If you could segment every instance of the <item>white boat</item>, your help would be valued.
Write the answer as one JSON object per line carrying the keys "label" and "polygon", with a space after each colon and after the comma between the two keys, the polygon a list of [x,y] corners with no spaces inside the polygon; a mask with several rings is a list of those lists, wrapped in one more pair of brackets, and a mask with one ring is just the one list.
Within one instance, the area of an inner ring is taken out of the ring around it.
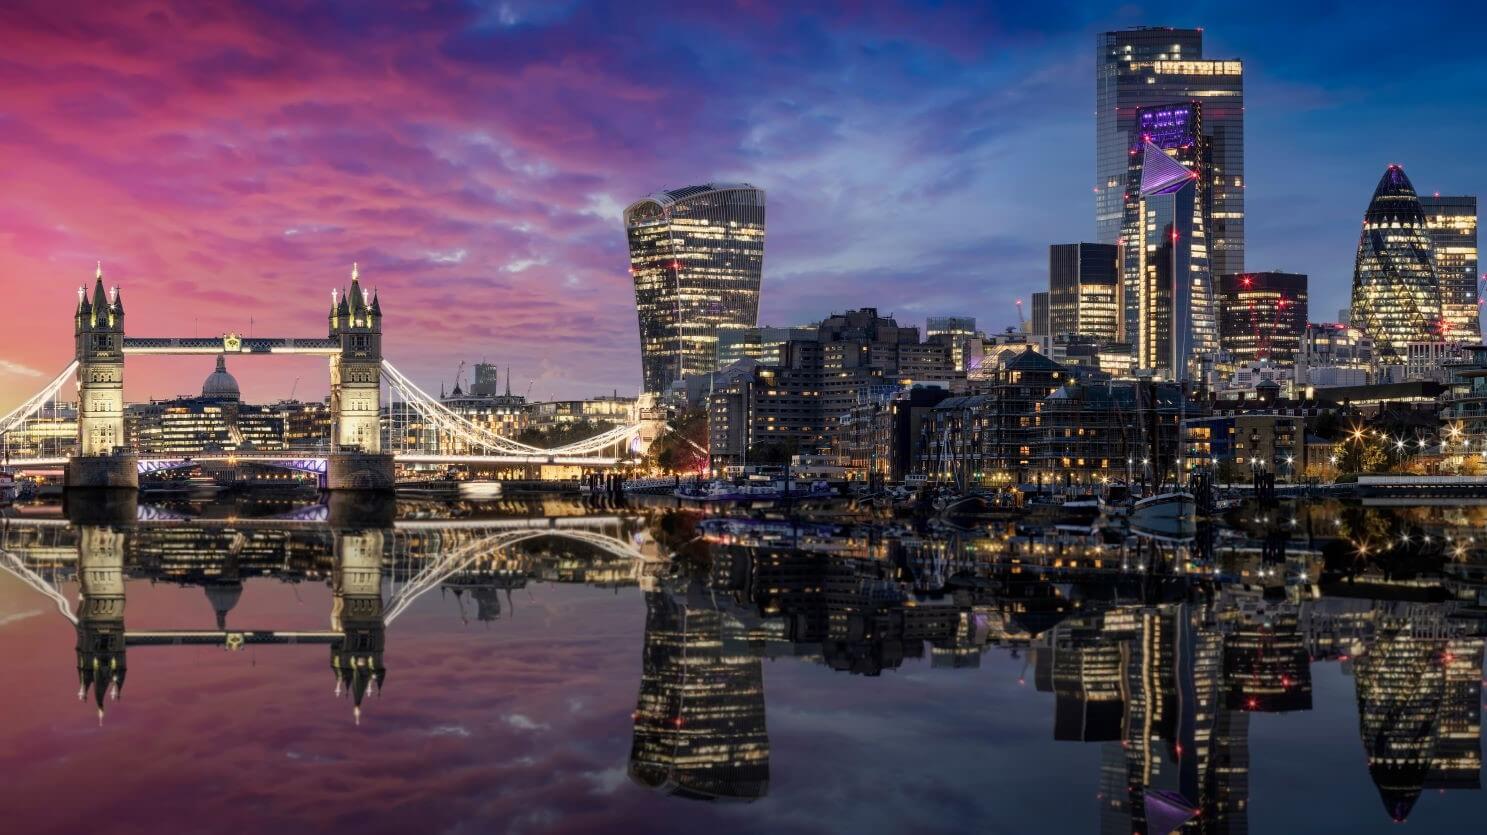
{"label": "white boat", "polygon": [[1162,493],[1139,500],[1132,507],[1130,517],[1133,526],[1164,534],[1187,534],[1196,530],[1196,501],[1194,495],[1184,491]]}

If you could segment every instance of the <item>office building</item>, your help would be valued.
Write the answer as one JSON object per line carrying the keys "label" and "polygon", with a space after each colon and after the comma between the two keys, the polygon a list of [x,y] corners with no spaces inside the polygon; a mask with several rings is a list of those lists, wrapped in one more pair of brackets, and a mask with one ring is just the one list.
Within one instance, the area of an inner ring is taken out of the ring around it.
{"label": "office building", "polygon": [[741,359],[748,358],[753,359],[764,365],[778,365],[782,360],[781,348],[792,339],[810,339],[814,337],[816,324],[799,327],[777,327],[763,326],[723,330],[718,333],[716,369],[723,369]]}
{"label": "office building", "polygon": [[1278,365],[1294,365],[1308,320],[1307,275],[1281,272],[1258,272],[1219,276],[1220,345],[1238,363],[1267,359]]}
{"label": "office building", "polygon": [[1438,341],[1441,331],[1440,287],[1435,268],[1435,257],[1423,209],[1411,183],[1401,167],[1391,163],[1382,176],[1366,210],[1356,256],[1351,309],[1352,324],[1373,338],[1381,364],[1403,364],[1408,343]]}
{"label": "office building", "polygon": [[[500,394],[499,381],[499,369],[496,365],[482,362],[474,365],[474,381],[471,386],[468,393],[478,397],[493,397]],[[509,376],[507,386],[509,391]]]}
{"label": "office building", "polygon": [[1298,385],[1324,387],[1365,385],[1373,381],[1376,368],[1374,343],[1371,337],[1357,329],[1341,323],[1308,323],[1303,333],[1296,361],[1296,380]]}
{"label": "office building", "polygon": [[976,335],[976,318],[967,316],[929,316],[926,320],[925,338],[945,335],[955,337]]}
{"label": "office building", "polygon": [[660,192],[629,205],[624,213],[639,324],[645,392],[660,394],[682,376],[711,372],[716,367],[718,335],[721,331],[754,327],[757,323],[765,234],[765,191],[747,184],[707,184]]}
{"label": "office building", "polygon": [[1120,244],[1126,203],[1136,195],[1128,194],[1127,165],[1137,113],[1141,108],[1194,100],[1203,102],[1204,130],[1210,141],[1211,163],[1205,174],[1205,190],[1212,195],[1211,260],[1214,274],[1244,273],[1244,110],[1242,61],[1231,59],[1216,60],[1203,58],[1203,30],[1147,27],[1097,34],[1096,38],[1096,217],[1098,242]]}
{"label": "office building", "polygon": [[161,453],[190,453],[200,451],[278,450],[284,447],[284,420],[274,407],[241,404],[238,383],[227,370],[224,355],[218,355],[215,369],[204,381],[199,397],[185,397],[127,406],[125,416],[135,448],[140,452]]}
{"label": "office building", "polygon": [[1450,341],[1473,343],[1480,341],[1477,235],[1477,200],[1475,196],[1434,196],[1420,196],[1420,203],[1425,214],[1427,231],[1431,240],[1441,298],[1442,317],[1446,326],[1446,336]]}
{"label": "office building", "polygon": [[1031,295],[1031,335],[1044,337],[1050,336],[1050,294],[1046,292],[1036,292]]}
{"label": "office building", "polygon": [[715,467],[748,464],[750,447],[762,444],[805,454],[831,442],[827,435],[863,396],[876,396],[921,382],[947,386],[964,379],[965,374],[955,370],[951,346],[942,341],[920,342],[917,327],[901,327],[893,318],[880,316],[874,307],[831,315],[819,324],[813,339],[790,340],[784,347],[780,365],[759,366],[715,391],[709,398],[709,449]]}
{"label": "office building", "polygon": [[1203,125],[1203,105],[1196,101],[1140,109],[1136,115],[1129,154],[1123,274],[1126,298],[1126,330],[1136,348],[1138,367],[1169,379],[1188,379],[1200,358],[1218,350],[1218,336],[1207,242],[1211,203],[1205,172],[1210,155]]}
{"label": "office building", "polygon": [[1075,335],[1092,339],[1096,345],[1121,342],[1124,300],[1118,260],[1119,248],[1112,244],[1088,243],[1052,244],[1049,255],[1049,330],[1051,336]]}
{"label": "office building", "polygon": [[958,371],[965,371],[980,355],[972,346],[979,347],[975,318],[963,316],[927,316],[925,338],[927,342],[941,342],[952,346],[954,367]]}

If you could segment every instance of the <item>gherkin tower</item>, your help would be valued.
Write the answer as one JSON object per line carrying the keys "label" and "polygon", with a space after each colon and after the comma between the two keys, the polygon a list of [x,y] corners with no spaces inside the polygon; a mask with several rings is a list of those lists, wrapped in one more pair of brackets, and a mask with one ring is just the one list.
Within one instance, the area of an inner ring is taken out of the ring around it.
{"label": "gherkin tower", "polygon": [[1376,187],[1364,218],[1356,258],[1352,292],[1352,324],[1373,338],[1382,363],[1397,364],[1405,362],[1408,343],[1434,341],[1442,338],[1440,291],[1426,218],[1415,189],[1401,167],[1391,163]]}

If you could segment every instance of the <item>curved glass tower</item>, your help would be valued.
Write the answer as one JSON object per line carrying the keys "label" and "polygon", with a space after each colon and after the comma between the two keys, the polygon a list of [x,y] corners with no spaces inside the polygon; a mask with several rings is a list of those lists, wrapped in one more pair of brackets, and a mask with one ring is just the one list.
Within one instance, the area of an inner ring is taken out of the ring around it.
{"label": "curved glass tower", "polygon": [[1374,192],[1364,218],[1356,257],[1351,310],[1352,324],[1374,339],[1380,361],[1391,365],[1405,362],[1408,343],[1434,341],[1441,338],[1441,309],[1439,284],[1435,268],[1433,249],[1422,205],[1411,183],[1400,166],[1391,163],[1385,171]]}
{"label": "curved glass tower", "polygon": [[659,393],[683,376],[710,372],[717,367],[718,331],[754,327],[757,323],[765,229],[765,191],[748,184],[706,184],[657,193],[630,205],[624,212],[639,323],[645,391]]}

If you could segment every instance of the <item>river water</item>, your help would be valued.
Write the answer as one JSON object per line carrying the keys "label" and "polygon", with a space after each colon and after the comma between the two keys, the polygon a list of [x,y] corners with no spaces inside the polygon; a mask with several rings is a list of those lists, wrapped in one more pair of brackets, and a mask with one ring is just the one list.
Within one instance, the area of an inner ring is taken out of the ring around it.
{"label": "river water", "polygon": [[1368,507],[1332,503],[1243,509],[1189,541],[1001,523],[972,527],[802,518],[563,500],[329,507],[291,500],[243,499],[203,503],[11,508],[0,524],[0,798],[6,832],[714,832],[1201,832],[1306,833],[1468,829],[1483,819],[1481,709],[1487,594],[1487,510],[1470,507]]}

